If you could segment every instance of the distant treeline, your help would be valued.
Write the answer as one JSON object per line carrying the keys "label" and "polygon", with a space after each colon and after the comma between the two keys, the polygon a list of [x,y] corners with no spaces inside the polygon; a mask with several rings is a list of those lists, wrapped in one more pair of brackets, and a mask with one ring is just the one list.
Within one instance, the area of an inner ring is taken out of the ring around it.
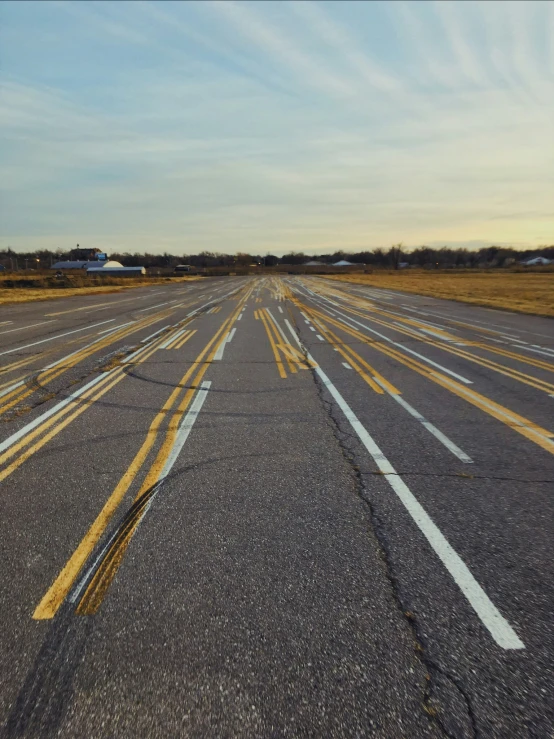
{"label": "distant treeline", "polygon": [[[172,268],[179,264],[187,264],[196,268],[231,267],[244,268],[254,265],[273,267],[280,265],[302,265],[311,260],[330,265],[341,260],[378,267],[395,268],[405,264],[426,268],[464,268],[507,267],[518,262],[538,256],[554,260],[554,246],[546,246],[531,250],[520,250],[509,247],[490,246],[475,250],[448,247],[436,248],[424,246],[408,250],[399,244],[388,249],[380,248],[352,253],[343,251],[316,255],[299,252],[291,252],[280,257],[270,254],[265,255],[244,253],[230,254],[205,251],[195,254],[171,254],[166,252],[160,255],[148,253],[109,253],[109,258],[118,261],[127,266],[143,266],[147,268]],[[35,269],[45,269],[55,262],[71,256],[71,249],[64,251],[60,249],[55,251],[17,252],[10,249],[0,251],[0,265],[12,270]]]}

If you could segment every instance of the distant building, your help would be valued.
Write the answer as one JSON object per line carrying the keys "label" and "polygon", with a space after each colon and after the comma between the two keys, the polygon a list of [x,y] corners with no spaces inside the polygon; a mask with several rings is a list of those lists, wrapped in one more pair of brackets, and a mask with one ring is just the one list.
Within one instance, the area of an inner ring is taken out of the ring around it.
{"label": "distant building", "polygon": [[320,266],[324,265],[324,263],[320,261],[316,260],[312,260],[305,263],[304,262],[304,266]]}
{"label": "distant building", "polygon": [[181,265],[177,265],[174,269],[174,272],[179,273],[186,273],[191,271],[193,266],[189,265],[179,264]]}
{"label": "distant building", "polygon": [[525,266],[539,266],[552,264],[554,260],[551,260],[541,256],[522,261],[521,264]]}
{"label": "distant building", "polygon": [[338,267],[355,266],[353,265],[355,264],[345,260],[341,260],[337,262],[332,265]]}
{"label": "distant building", "polygon": [[126,276],[131,276],[146,275],[146,269],[140,266],[134,267],[127,267],[116,261],[110,260],[103,262],[100,261],[91,263],[94,266],[88,266],[86,270],[86,275],[103,275]]}
{"label": "distant building", "polygon": [[102,274],[105,275],[117,275],[122,276],[143,275],[147,273],[144,267],[126,267],[117,261],[111,260],[104,261],[98,260],[93,261],[61,261],[52,265],[51,269],[58,271],[71,271],[76,270],[84,272],[88,275]]}

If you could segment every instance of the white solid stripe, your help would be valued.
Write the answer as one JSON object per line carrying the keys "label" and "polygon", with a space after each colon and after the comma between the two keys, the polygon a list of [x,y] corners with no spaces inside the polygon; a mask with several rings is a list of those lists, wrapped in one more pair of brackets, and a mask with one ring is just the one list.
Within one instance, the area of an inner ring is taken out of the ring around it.
{"label": "white solid stripe", "polygon": [[188,437],[204,403],[209,389],[211,385],[211,381],[203,381],[194,401],[190,409],[184,418],[179,428],[173,447],[160,475],[159,481],[161,482],[170,472]]}
{"label": "white solid stripe", "polygon": [[[55,320],[56,319],[51,319],[53,320],[41,322],[34,324],[29,325],[0,332],[0,335],[6,334],[8,333],[26,330],[26,329],[46,324],[47,323],[54,322]],[[5,322],[8,323],[14,323],[11,321],[9,322]]]}
{"label": "white solid stripe", "polygon": [[161,344],[159,348],[162,349],[167,349],[170,344],[172,343],[181,336],[187,331],[187,329],[183,329],[175,333],[173,333]]}
{"label": "white solid stripe", "polygon": [[67,332],[50,337],[36,342],[12,349],[5,351],[0,353],[0,356],[23,350],[24,349],[28,348],[69,335],[79,332],[85,331],[91,329],[100,325],[104,325],[107,323],[115,321],[117,319],[110,319],[105,321],[104,321]]}
{"label": "white solid stripe", "polygon": [[400,395],[392,393],[375,375],[373,378],[389,395],[415,418],[451,452],[464,463],[473,463],[473,460],[445,435],[423,416]]}
{"label": "white solid stripe", "polygon": [[170,327],[170,325],[166,325],[161,328],[155,332],[151,334],[142,340],[141,341],[140,343],[145,343],[159,334],[166,329]]}
{"label": "white solid stripe", "polygon": [[101,374],[44,413],[13,434],[0,444],[0,453],[3,452],[26,435],[43,422],[62,409],[89,389],[104,379],[110,376],[115,370]]}
{"label": "white solid stripe", "polygon": [[228,332],[223,340],[220,344],[213,358],[213,360],[218,361],[222,359],[223,358],[223,354],[227,343],[227,340],[229,336],[229,332]]}
{"label": "white solid stripe", "polygon": [[6,395],[12,391],[23,385],[25,382],[25,380],[20,380],[2,391],[0,391],[0,398]]}
{"label": "white solid stripe", "polygon": [[[540,431],[537,429],[521,421],[511,414],[509,411],[507,412],[489,403],[482,397],[478,397],[477,400],[483,405],[500,415],[511,421],[509,425],[516,426],[527,429],[540,437],[544,441],[551,445],[554,452],[554,442]],[[476,398],[475,394],[471,392],[471,390],[464,388],[456,388],[461,392],[470,398]],[[447,384],[451,384],[447,378],[442,378]]]}
{"label": "white solid stripe", "polygon": [[[330,380],[320,367],[316,365],[315,370],[339,406],[360,440],[412,518],[473,608],[480,619],[498,645],[505,649],[522,649],[526,647],[508,622],[498,610],[475,579],[466,564],[452,547],[442,533],[398,474]],[[292,327],[287,324],[299,347],[301,345]],[[308,352],[307,357],[312,359]]]}
{"label": "white solid stripe", "polygon": [[374,330],[360,322],[343,314],[339,314],[348,319],[343,321],[346,325],[350,325],[350,327],[355,328],[350,321],[364,328],[368,331],[378,336],[400,349],[400,350],[416,356],[428,364],[437,368],[464,383],[465,384],[474,384],[470,380],[450,370],[419,353],[401,344],[399,344],[388,337]]}

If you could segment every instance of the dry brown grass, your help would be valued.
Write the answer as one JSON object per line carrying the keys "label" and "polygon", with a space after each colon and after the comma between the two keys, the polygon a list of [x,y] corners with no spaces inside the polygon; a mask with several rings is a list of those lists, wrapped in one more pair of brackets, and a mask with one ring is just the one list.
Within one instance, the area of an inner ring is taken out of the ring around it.
{"label": "dry brown grass", "polygon": [[362,284],[434,297],[455,300],[482,306],[544,316],[554,316],[554,271],[547,269],[543,271],[488,271],[484,272],[464,271],[441,271],[409,270],[397,272],[376,271],[372,274],[329,276],[328,279]]}
{"label": "dry brown grass", "polygon": [[201,278],[195,276],[165,277],[156,277],[140,279],[128,278],[107,277],[97,281],[89,278],[79,276],[73,277],[68,281],[55,283],[53,277],[45,277],[41,275],[26,275],[20,278],[12,274],[0,276],[0,305],[5,304],[21,303],[80,295],[115,293],[134,288],[162,284],[193,281]]}

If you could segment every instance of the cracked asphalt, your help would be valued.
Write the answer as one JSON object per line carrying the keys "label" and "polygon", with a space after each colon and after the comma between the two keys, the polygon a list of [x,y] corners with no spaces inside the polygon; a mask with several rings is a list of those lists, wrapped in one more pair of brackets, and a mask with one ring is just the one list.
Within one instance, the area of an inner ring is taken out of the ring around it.
{"label": "cracked asphalt", "polygon": [[552,321],[322,279],[281,277],[232,277],[133,290],[122,293],[2,307],[0,334],[0,600],[3,615],[0,639],[0,737],[384,737],[554,737],[553,541],[554,441],[554,334]]}

